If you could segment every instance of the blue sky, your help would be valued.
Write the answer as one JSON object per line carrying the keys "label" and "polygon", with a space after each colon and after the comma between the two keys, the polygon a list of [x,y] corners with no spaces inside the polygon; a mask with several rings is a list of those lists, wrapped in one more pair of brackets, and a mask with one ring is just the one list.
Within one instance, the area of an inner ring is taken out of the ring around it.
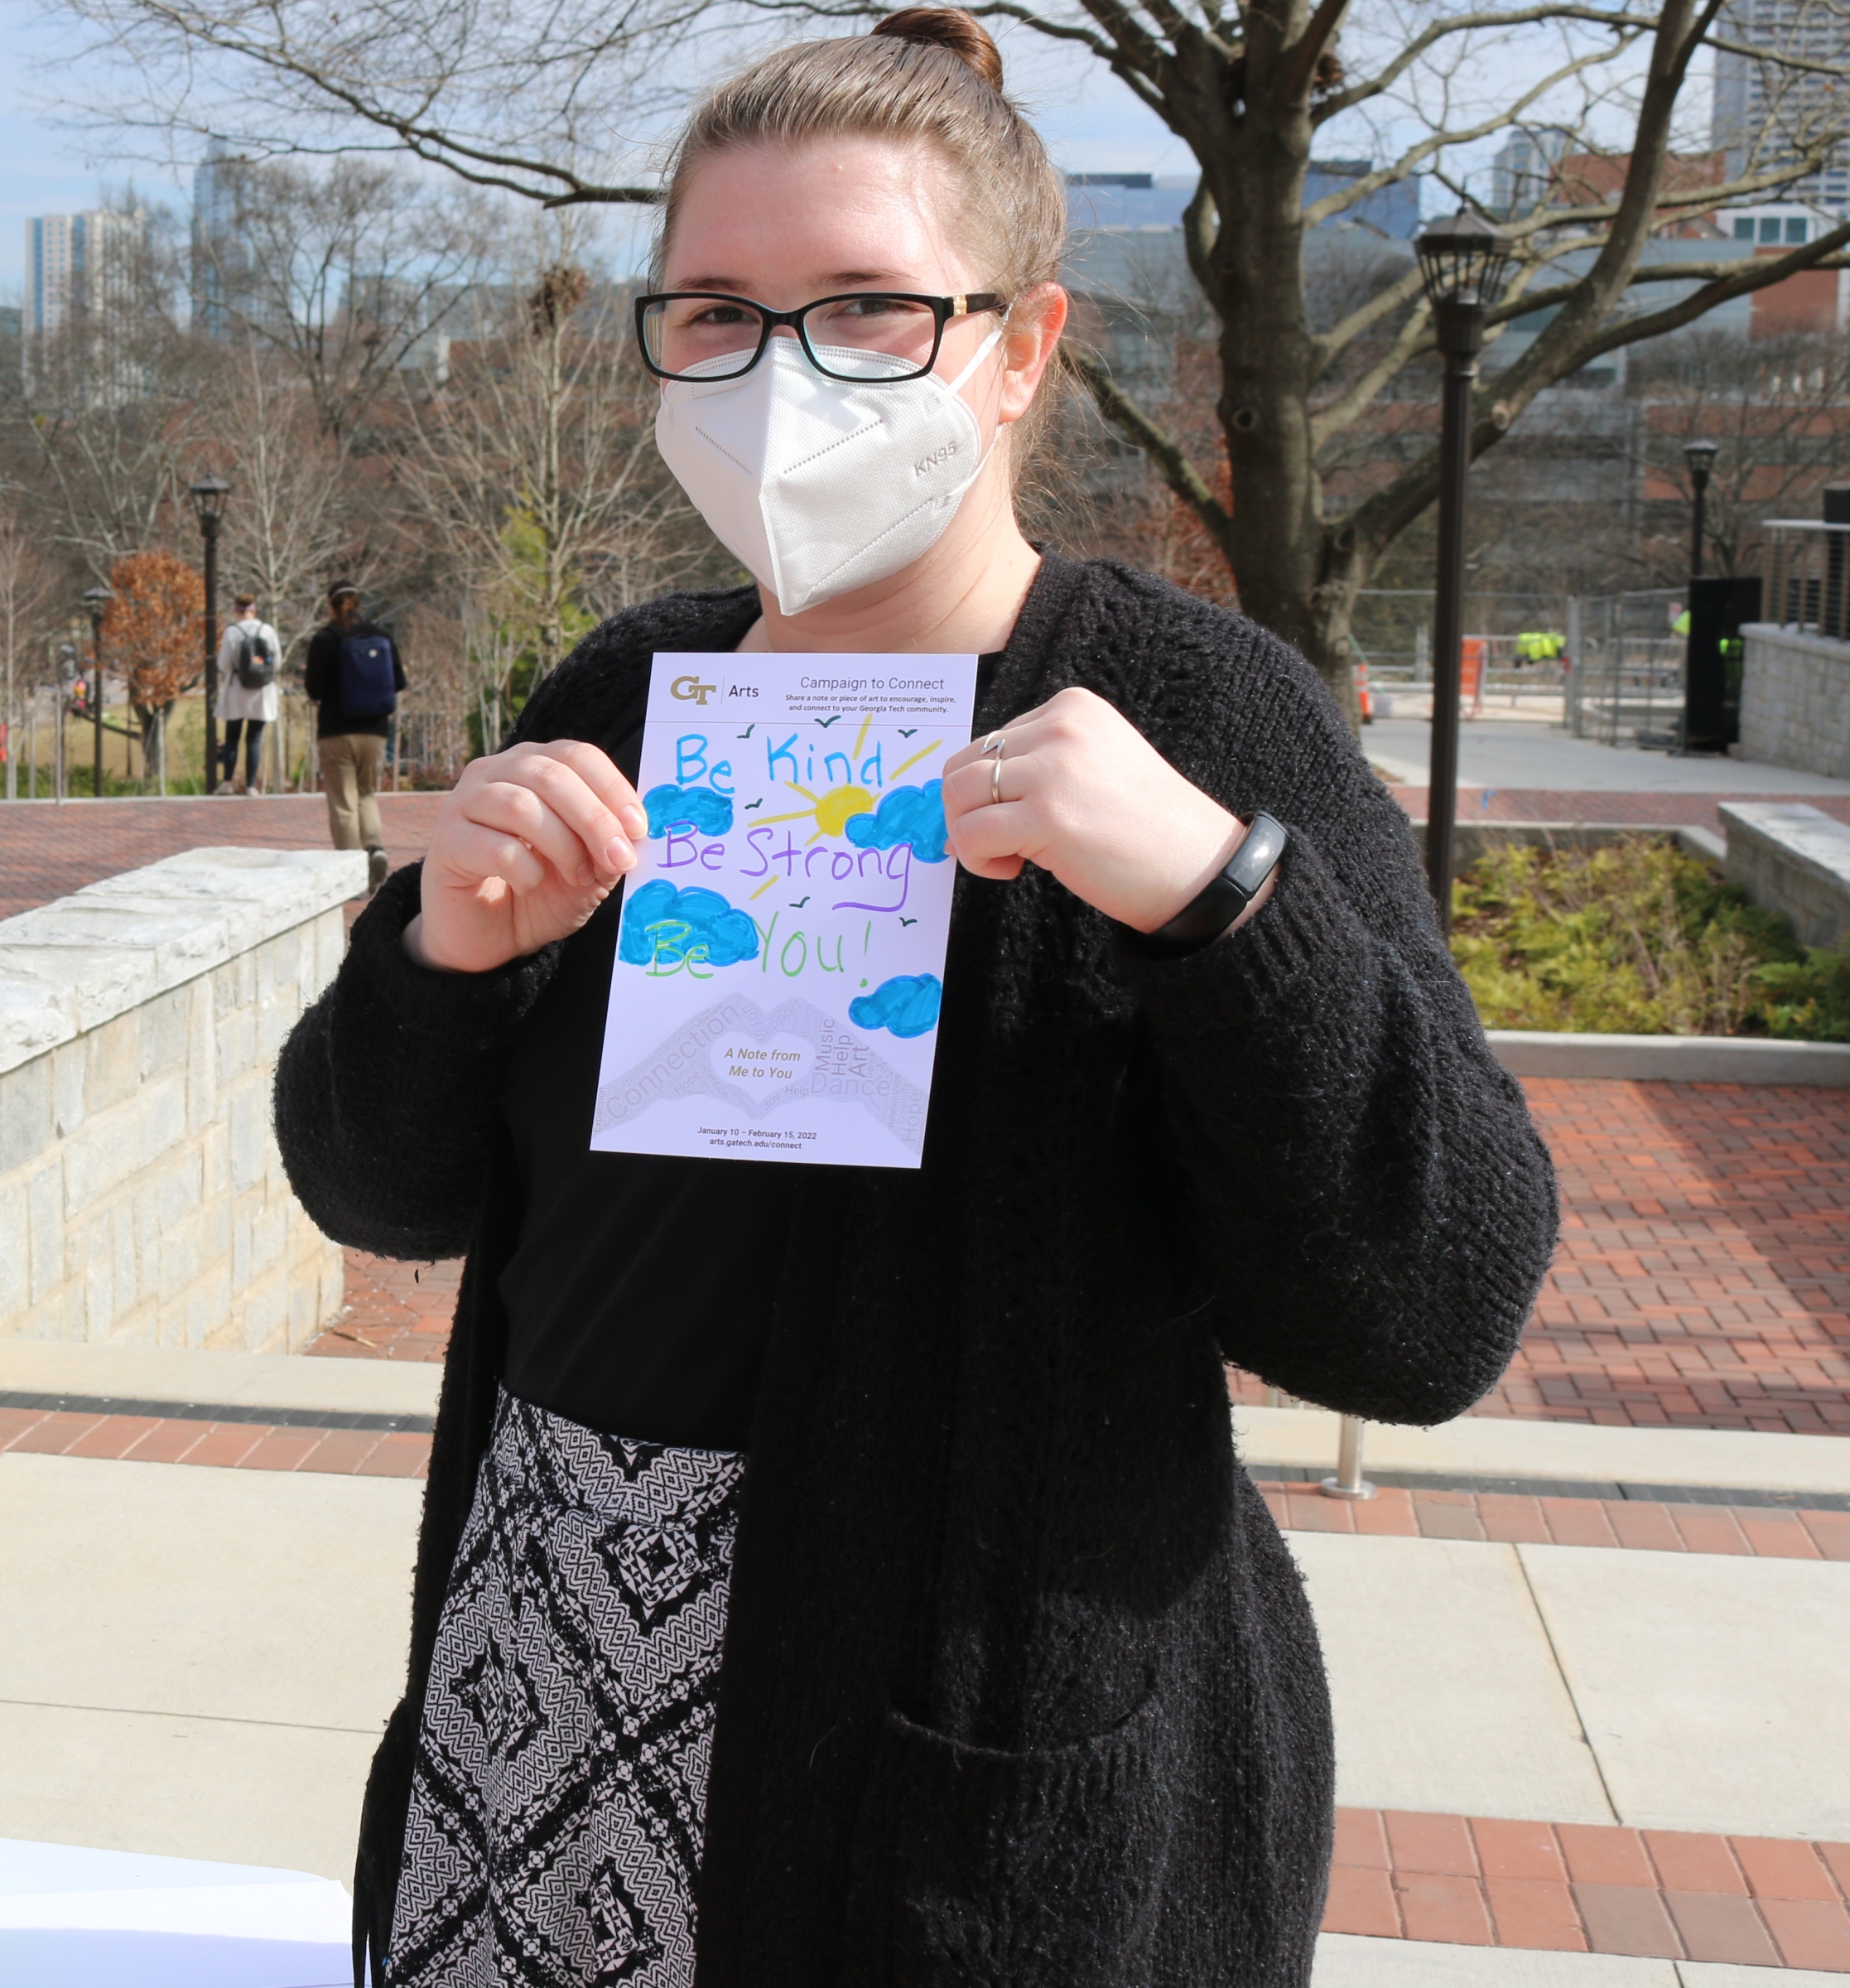
{"label": "blue sky", "polygon": [[[34,66],[51,48],[51,38],[35,22],[26,0],[0,0],[0,302],[18,302],[25,268],[25,220],[34,215],[76,212],[94,206],[104,181],[118,185],[130,176],[128,170],[89,157],[92,143],[86,135],[63,129],[32,105],[41,84]],[[132,172],[137,184],[171,200],[177,191],[171,176],[158,174],[137,163]]]}
{"label": "blue sky", "polygon": [[[31,215],[79,211],[95,205],[104,185],[118,187],[130,177],[154,200],[181,202],[190,191],[173,170],[147,164],[145,140],[112,157],[104,140],[68,128],[36,104],[46,85],[34,68],[53,46],[51,36],[35,19],[28,0],[0,0],[0,302],[17,302],[25,271],[25,221]],[[1004,42],[1012,82],[1040,123],[1060,163],[1068,170],[1188,171],[1191,163],[1185,149],[1117,83],[1085,59],[1047,50],[1019,34]]]}

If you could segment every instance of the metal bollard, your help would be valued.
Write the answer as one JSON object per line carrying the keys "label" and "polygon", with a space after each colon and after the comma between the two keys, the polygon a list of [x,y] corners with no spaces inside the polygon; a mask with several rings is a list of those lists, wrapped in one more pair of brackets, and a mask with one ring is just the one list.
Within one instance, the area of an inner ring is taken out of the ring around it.
{"label": "metal bollard", "polygon": [[1345,1415],[1340,1418],[1339,1453],[1337,1475],[1322,1479],[1319,1489],[1325,1496],[1352,1500],[1369,1500],[1375,1495],[1375,1489],[1362,1474],[1363,1421],[1361,1418]]}

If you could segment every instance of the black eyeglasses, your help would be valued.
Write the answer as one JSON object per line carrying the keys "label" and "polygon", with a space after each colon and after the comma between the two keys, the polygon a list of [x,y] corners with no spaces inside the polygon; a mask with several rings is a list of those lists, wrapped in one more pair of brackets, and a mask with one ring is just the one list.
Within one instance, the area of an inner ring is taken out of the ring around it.
{"label": "black eyeglasses", "polygon": [[848,293],[825,297],[791,311],[778,311],[745,298],[721,292],[649,293],[635,300],[638,337],[646,365],[658,379],[720,381],[742,377],[759,362],[774,330],[792,327],[810,364],[828,377],[842,380],[894,382],[929,374],[935,364],[946,326],[954,318],[1008,309],[999,294],[984,293],[946,297],[882,292]]}

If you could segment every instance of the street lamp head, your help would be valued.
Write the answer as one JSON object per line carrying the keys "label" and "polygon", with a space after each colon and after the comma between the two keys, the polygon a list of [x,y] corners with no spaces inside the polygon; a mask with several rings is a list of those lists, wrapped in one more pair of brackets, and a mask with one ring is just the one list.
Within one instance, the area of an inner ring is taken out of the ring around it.
{"label": "street lamp head", "polygon": [[1462,209],[1448,220],[1438,222],[1417,237],[1414,245],[1426,297],[1433,307],[1449,305],[1490,310],[1500,301],[1506,278],[1513,246],[1512,239],[1476,212]]}
{"label": "street lamp head", "polygon": [[100,620],[109,604],[115,597],[113,588],[101,584],[86,589],[82,596],[85,609],[93,621]]}
{"label": "street lamp head", "polygon": [[227,481],[210,474],[194,481],[189,487],[189,495],[202,528],[215,526],[223,516],[225,503],[232,487]]}
{"label": "street lamp head", "polygon": [[1683,452],[1690,471],[1697,478],[1706,478],[1712,470],[1719,451],[1719,445],[1713,441],[1698,439],[1685,442],[1683,446]]}

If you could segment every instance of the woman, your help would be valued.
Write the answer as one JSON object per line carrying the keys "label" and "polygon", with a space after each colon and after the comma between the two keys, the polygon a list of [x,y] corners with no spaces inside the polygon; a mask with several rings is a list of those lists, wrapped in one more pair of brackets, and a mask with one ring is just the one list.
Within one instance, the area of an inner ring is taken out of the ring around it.
{"label": "woman", "polygon": [[[277,1083],[278,1125],[300,1196],[330,1234],[397,1257],[470,1254],[443,1384],[417,1579],[410,1678],[369,1783],[355,1889],[359,1932],[389,1984],[634,1981],[649,1988],[994,1984],[995,1988],[1303,1988],[1329,1860],[1333,1768],[1326,1686],[1299,1579],[1231,1446],[1222,1360],[1347,1412],[1430,1424],[1468,1407],[1507,1362],[1552,1247],[1553,1179],[1515,1086],[1496,1066],[1430,914],[1406,825],[1303,660],[1254,625],[1123,568],[1038,554],[1015,528],[1009,475],[1062,325],[1063,191],[969,16],[913,8],[865,36],[787,48],[717,89],[695,112],[669,177],[657,294],[638,306],[666,458],[759,586],[669,597],[609,621],[533,696],[509,748],[467,769],[417,869],[399,871],[359,923],[340,977],[291,1039]],[[619,885],[646,825],[632,785],[653,652],[736,649],[978,653],[977,740],[947,762],[943,795],[959,877],[924,1165],[917,1172],[625,1157],[587,1151]],[[819,474],[817,433],[853,437]]]}
{"label": "woman", "polygon": [[[257,614],[255,596],[240,593],[234,600],[234,620],[224,630],[217,663],[218,691],[216,714],[225,727],[220,757],[222,779],[216,790],[220,794],[233,793],[241,736],[246,748],[243,793],[254,796],[263,794],[262,751],[265,731],[278,717],[280,692],[275,673],[282,653],[276,630]],[[253,686],[246,683],[238,672],[248,645],[253,673],[263,680]]]}

